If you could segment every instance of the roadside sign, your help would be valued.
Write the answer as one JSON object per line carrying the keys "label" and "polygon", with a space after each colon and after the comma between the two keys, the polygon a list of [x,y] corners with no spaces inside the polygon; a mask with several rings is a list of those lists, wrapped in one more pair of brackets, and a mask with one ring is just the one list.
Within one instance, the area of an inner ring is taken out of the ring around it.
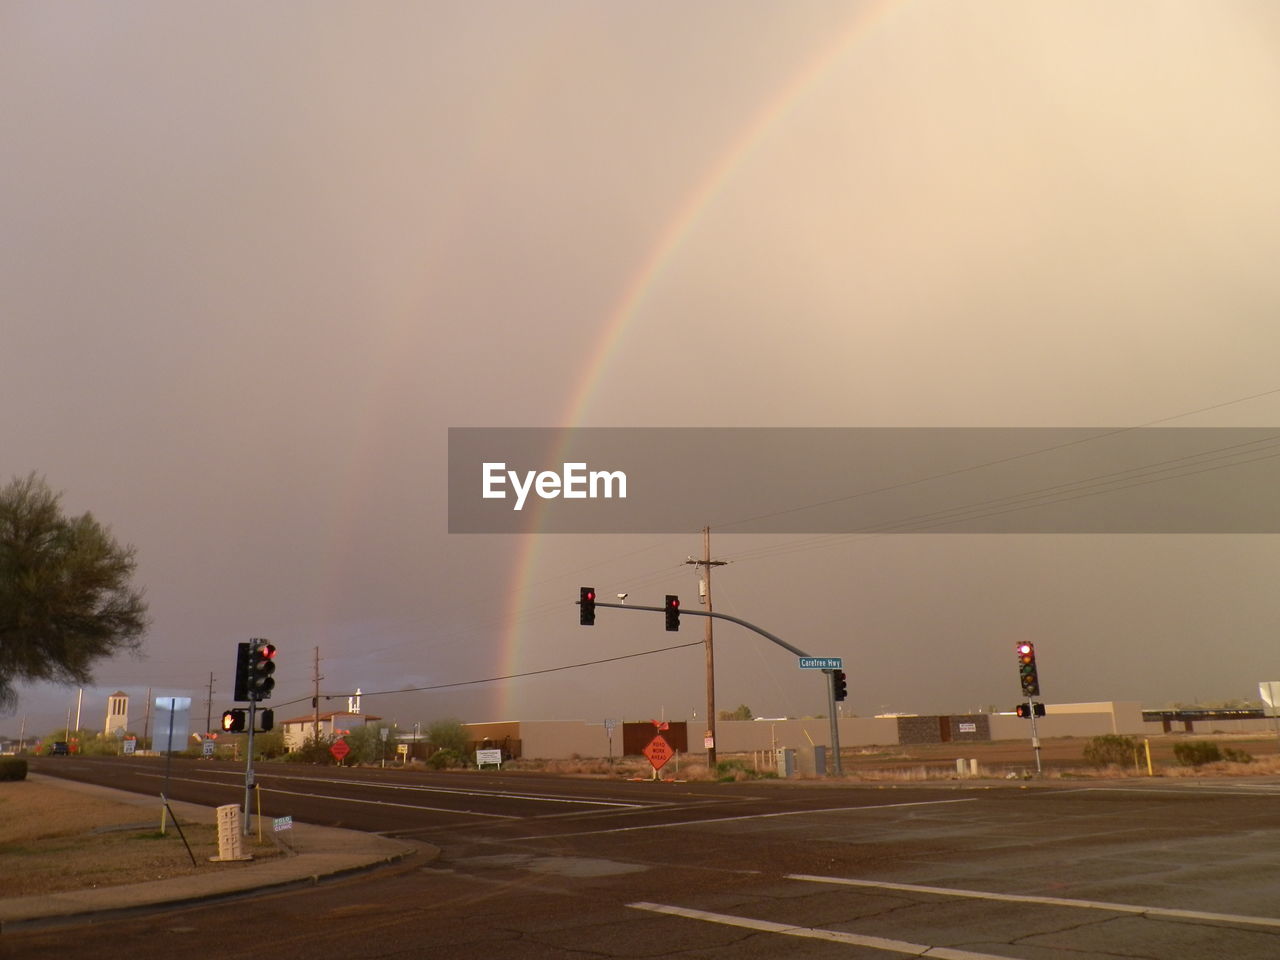
{"label": "roadside sign", "polygon": [[799,667],[802,669],[843,669],[842,657],[799,657]]}
{"label": "roadside sign", "polygon": [[292,829],[293,823],[291,815],[273,819],[273,828],[274,832],[280,832],[286,830]]}
{"label": "roadside sign", "polygon": [[209,757],[214,755],[216,744],[211,739],[205,739],[202,743],[202,756]]}
{"label": "roadside sign", "polygon": [[344,739],[337,739],[331,746],[329,752],[340,764],[350,752],[350,747]]}
{"label": "roadside sign", "polygon": [[655,771],[660,770],[672,757],[674,753],[669,743],[659,734],[641,750],[651,764]]}
{"label": "roadside sign", "polygon": [[124,755],[132,755],[135,751],[137,742],[135,738],[124,739],[122,744]]}

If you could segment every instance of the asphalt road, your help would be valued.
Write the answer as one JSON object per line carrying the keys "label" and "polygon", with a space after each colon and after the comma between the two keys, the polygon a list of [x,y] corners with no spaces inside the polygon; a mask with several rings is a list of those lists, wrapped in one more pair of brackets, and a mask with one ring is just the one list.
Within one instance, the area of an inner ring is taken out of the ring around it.
{"label": "asphalt road", "polygon": [[[1069,782],[880,787],[796,783],[690,784],[619,783],[488,773],[437,774],[283,767],[261,777],[266,812],[426,839],[442,848],[442,856],[315,888],[79,927],[24,931],[0,936],[4,957],[149,958],[190,950],[202,957],[344,958],[387,957],[478,958],[696,957],[879,958],[909,955],[949,958],[1248,960],[1280,957],[1280,781],[1135,781],[1093,785]],[[174,798],[234,803],[243,788],[215,764],[174,763],[169,788]],[[158,764],[49,760],[40,771],[85,777],[131,777],[154,793]]]}

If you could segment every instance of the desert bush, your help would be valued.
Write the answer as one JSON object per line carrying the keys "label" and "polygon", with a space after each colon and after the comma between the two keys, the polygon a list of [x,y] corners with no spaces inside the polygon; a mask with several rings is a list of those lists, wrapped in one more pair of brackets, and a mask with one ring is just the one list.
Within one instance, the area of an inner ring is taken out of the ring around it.
{"label": "desert bush", "polygon": [[1188,741],[1174,744],[1174,754],[1178,763],[1185,766],[1198,766],[1220,761],[1224,759],[1221,751],[1216,743],[1209,741]]}
{"label": "desert bush", "polygon": [[14,757],[0,757],[0,781],[16,781],[25,780],[27,775],[27,760]]}
{"label": "desert bush", "polygon": [[1093,766],[1101,768],[1114,765],[1123,766],[1133,764],[1138,741],[1133,737],[1112,734],[1093,737],[1084,748],[1084,759]]}
{"label": "desert bush", "polygon": [[427,765],[433,769],[461,768],[469,766],[468,760],[462,752],[446,748],[434,752],[427,760]]}
{"label": "desert bush", "polygon": [[1227,747],[1222,748],[1223,759],[1230,762],[1241,763],[1252,763],[1254,759],[1252,755],[1245,751]]}

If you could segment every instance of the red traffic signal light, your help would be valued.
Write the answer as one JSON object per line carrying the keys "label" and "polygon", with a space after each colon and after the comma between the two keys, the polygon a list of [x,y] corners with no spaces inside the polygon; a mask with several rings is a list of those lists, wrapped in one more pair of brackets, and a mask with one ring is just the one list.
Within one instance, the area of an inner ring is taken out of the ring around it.
{"label": "red traffic signal light", "polygon": [[265,639],[252,639],[250,645],[246,686],[250,700],[260,701],[270,697],[275,684],[274,678],[276,647]]}
{"label": "red traffic signal light", "polygon": [[594,625],[595,619],[595,607],[596,595],[593,587],[581,587],[579,604],[580,606],[580,625]]}
{"label": "red traffic signal light", "polygon": [[668,631],[678,631],[680,626],[680,604],[678,596],[674,595],[666,595],[665,602],[665,629]]}

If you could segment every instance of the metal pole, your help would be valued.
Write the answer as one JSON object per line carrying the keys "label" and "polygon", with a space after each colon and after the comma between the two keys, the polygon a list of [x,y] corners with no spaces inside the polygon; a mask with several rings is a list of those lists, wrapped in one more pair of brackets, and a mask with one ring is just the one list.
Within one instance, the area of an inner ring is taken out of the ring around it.
{"label": "metal pole", "polygon": [[247,837],[250,833],[251,803],[251,796],[254,785],[253,761],[254,757],[254,729],[256,725],[256,700],[251,699],[248,718],[248,730],[245,775],[245,790],[243,828],[243,835]]}
{"label": "metal pole", "polygon": [[170,778],[172,758],[172,747],[174,714],[176,710],[176,698],[170,698],[170,710],[164,780],[162,795],[163,806],[160,832],[164,834],[165,830],[164,810],[168,810],[167,799],[169,795],[168,787],[170,782]]}
{"label": "metal pole", "polygon": [[831,746],[833,755],[833,775],[842,777],[842,766],[840,752],[840,746],[838,720],[836,712],[835,687],[835,670],[824,670],[828,680],[828,714],[830,721]]}
{"label": "metal pole", "polygon": [[1034,752],[1036,764],[1036,770],[1038,775],[1042,773],[1041,758],[1041,748],[1040,741],[1037,734],[1035,703],[1034,699],[1028,699],[1028,705],[1030,709],[1031,731],[1032,744]]}

